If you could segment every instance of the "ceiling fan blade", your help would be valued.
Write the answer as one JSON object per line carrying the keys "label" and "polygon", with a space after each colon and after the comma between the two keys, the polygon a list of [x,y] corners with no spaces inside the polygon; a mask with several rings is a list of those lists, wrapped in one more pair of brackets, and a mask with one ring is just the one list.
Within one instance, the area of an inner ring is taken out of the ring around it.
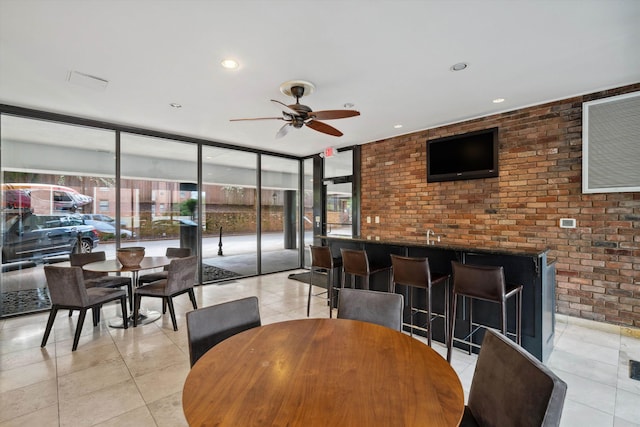
{"label": "ceiling fan blade", "polygon": [[292,123],[285,123],[279,130],[274,138],[279,139],[287,135],[292,125],[290,124]]}
{"label": "ceiling fan blade", "polygon": [[282,117],[263,117],[261,118],[246,118],[234,119],[230,119],[230,121],[241,121],[260,120],[268,120],[273,119],[280,120],[284,120],[284,118]]}
{"label": "ceiling fan blade", "polygon": [[352,117],[361,115],[359,111],[351,110],[325,110],[323,111],[316,111],[308,113],[308,116],[320,120],[328,120],[345,118]]}
{"label": "ceiling fan blade", "polygon": [[343,135],[343,133],[337,129],[325,123],[313,120],[304,123],[309,127],[317,131],[334,136],[339,137]]}
{"label": "ceiling fan blade", "polygon": [[295,110],[291,108],[287,105],[277,100],[271,99],[272,102],[276,103],[287,113],[295,116],[299,116],[300,114]]}

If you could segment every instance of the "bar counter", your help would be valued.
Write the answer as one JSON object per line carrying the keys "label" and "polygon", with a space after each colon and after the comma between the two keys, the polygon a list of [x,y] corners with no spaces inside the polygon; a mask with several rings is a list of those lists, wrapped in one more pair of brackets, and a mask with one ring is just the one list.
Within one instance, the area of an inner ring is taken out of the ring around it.
{"label": "bar counter", "polygon": [[[522,346],[540,360],[546,362],[553,348],[555,321],[555,262],[547,259],[548,250],[520,249],[489,247],[485,248],[456,246],[436,241],[428,245],[425,237],[425,242],[394,240],[370,240],[366,238],[322,235],[316,237],[316,241],[330,247],[333,257],[340,257],[340,248],[359,249],[366,250],[370,264],[377,266],[391,266],[390,254],[414,257],[428,257],[431,271],[451,274],[451,261],[457,261],[468,264],[504,266],[505,280],[509,283],[519,283],[523,285],[522,304]],[[500,323],[499,305],[487,302],[474,300],[473,305],[474,320],[498,328]],[[467,310],[462,301],[458,301],[455,336],[460,338],[468,334]],[[433,287],[433,311],[444,314],[444,287]],[[371,276],[371,290],[387,291],[389,276],[382,274]],[[513,299],[509,299],[507,308],[508,330],[513,331],[515,327],[515,307]],[[433,338],[444,343],[444,329],[442,320],[433,320]],[[424,291],[414,290],[414,306],[424,307],[426,301]],[[481,343],[484,332],[474,334],[474,342]],[[395,291],[405,293],[405,304],[408,300],[405,287],[399,287]],[[339,286],[341,274],[335,274],[334,285]],[[424,320],[417,316],[415,322],[419,323]],[[455,346],[462,348],[460,343]]]}

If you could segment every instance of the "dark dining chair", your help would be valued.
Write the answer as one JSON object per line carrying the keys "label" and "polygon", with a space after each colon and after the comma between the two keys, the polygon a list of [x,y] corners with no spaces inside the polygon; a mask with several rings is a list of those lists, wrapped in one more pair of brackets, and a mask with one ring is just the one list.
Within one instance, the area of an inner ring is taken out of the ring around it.
{"label": "dark dining chair", "polygon": [[261,321],[257,296],[252,296],[203,308],[188,312],[186,316],[190,358],[191,366],[210,349],[224,340],[238,333],[252,328],[261,326]]}
{"label": "dark dining chair", "polygon": [[136,328],[141,300],[142,296],[160,298],[163,300],[163,315],[166,311],[168,305],[174,331],[178,330],[174,306],[173,301],[173,297],[180,295],[184,293],[188,293],[194,309],[198,309],[194,291],[193,289],[196,281],[197,263],[197,257],[194,256],[190,257],[173,259],[168,267],[168,274],[166,279],[159,280],[137,288],[134,297],[134,307],[133,326]]}
{"label": "dark dining chair", "polygon": [[84,282],[83,274],[80,267],[45,266],[44,270],[52,305],[41,345],[41,347],[45,347],[58,311],[60,309],[80,310],[71,351],[77,350],[79,340],[87,310],[92,308],[94,328],[98,324],[100,317],[99,313],[103,304],[116,300],[120,300],[121,304],[123,324],[124,329],[128,327],[126,296],[125,290],[94,287],[87,288]]}
{"label": "dark dining chair", "polygon": [[476,365],[469,393],[468,401],[460,427],[481,426],[495,427],[502,426],[534,427],[550,427],[559,425],[567,389],[567,384],[548,368],[519,345],[492,330],[486,330]]}
{"label": "dark dining chair", "polygon": [[[149,274],[140,275],[138,278],[138,286],[141,286],[145,284],[160,280],[166,279],[167,277],[168,266],[165,266],[163,271],[148,273]],[[191,248],[184,248],[168,247],[165,252],[165,256],[171,258],[183,258],[191,256]]]}
{"label": "dark dining chair", "polygon": [[345,319],[359,320],[377,324],[401,331],[403,320],[404,299],[401,294],[346,288],[339,290],[338,299],[338,318]]}
{"label": "dark dining chair", "polygon": [[[119,288],[126,285],[129,297],[130,308],[133,309],[132,286],[132,282],[130,277],[109,275],[107,272],[95,272],[84,270],[82,270],[85,286],[89,288],[94,287]],[[104,251],[98,251],[100,252],[80,253],[72,253],[69,257],[71,266],[82,267],[87,264],[106,260],[106,255]],[[68,313],[71,317],[72,310]]]}

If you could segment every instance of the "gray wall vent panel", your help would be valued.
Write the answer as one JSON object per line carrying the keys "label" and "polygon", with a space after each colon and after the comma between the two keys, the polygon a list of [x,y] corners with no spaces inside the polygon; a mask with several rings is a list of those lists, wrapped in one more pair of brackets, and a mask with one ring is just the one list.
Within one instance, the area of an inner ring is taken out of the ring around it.
{"label": "gray wall vent panel", "polygon": [[632,93],[583,103],[583,193],[630,192],[640,191],[640,92]]}

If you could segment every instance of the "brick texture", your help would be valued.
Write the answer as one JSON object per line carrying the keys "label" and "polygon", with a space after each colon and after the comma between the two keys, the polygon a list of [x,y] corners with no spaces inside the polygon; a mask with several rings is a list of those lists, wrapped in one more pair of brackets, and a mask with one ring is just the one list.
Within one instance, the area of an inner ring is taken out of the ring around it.
{"label": "brick texture", "polygon": [[[556,259],[557,277],[556,303],[559,313],[610,323],[640,327],[640,193],[582,194],[582,102],[640,90],[640,83],[632,85],[450,125],[362,145],[362,183],[361,217],[380,216],[381,224],[362,224],[361,235],[387,239],[424,240],[427,229],[432,228],[446,243],[477,247],[489,247],[550,249],[549,258]],[[426,140],[431,139],[499,126],[499,178],[437,183],[426,183]],[[574,229],[559,229],[559,218],[576,218],[578,227]]]}

